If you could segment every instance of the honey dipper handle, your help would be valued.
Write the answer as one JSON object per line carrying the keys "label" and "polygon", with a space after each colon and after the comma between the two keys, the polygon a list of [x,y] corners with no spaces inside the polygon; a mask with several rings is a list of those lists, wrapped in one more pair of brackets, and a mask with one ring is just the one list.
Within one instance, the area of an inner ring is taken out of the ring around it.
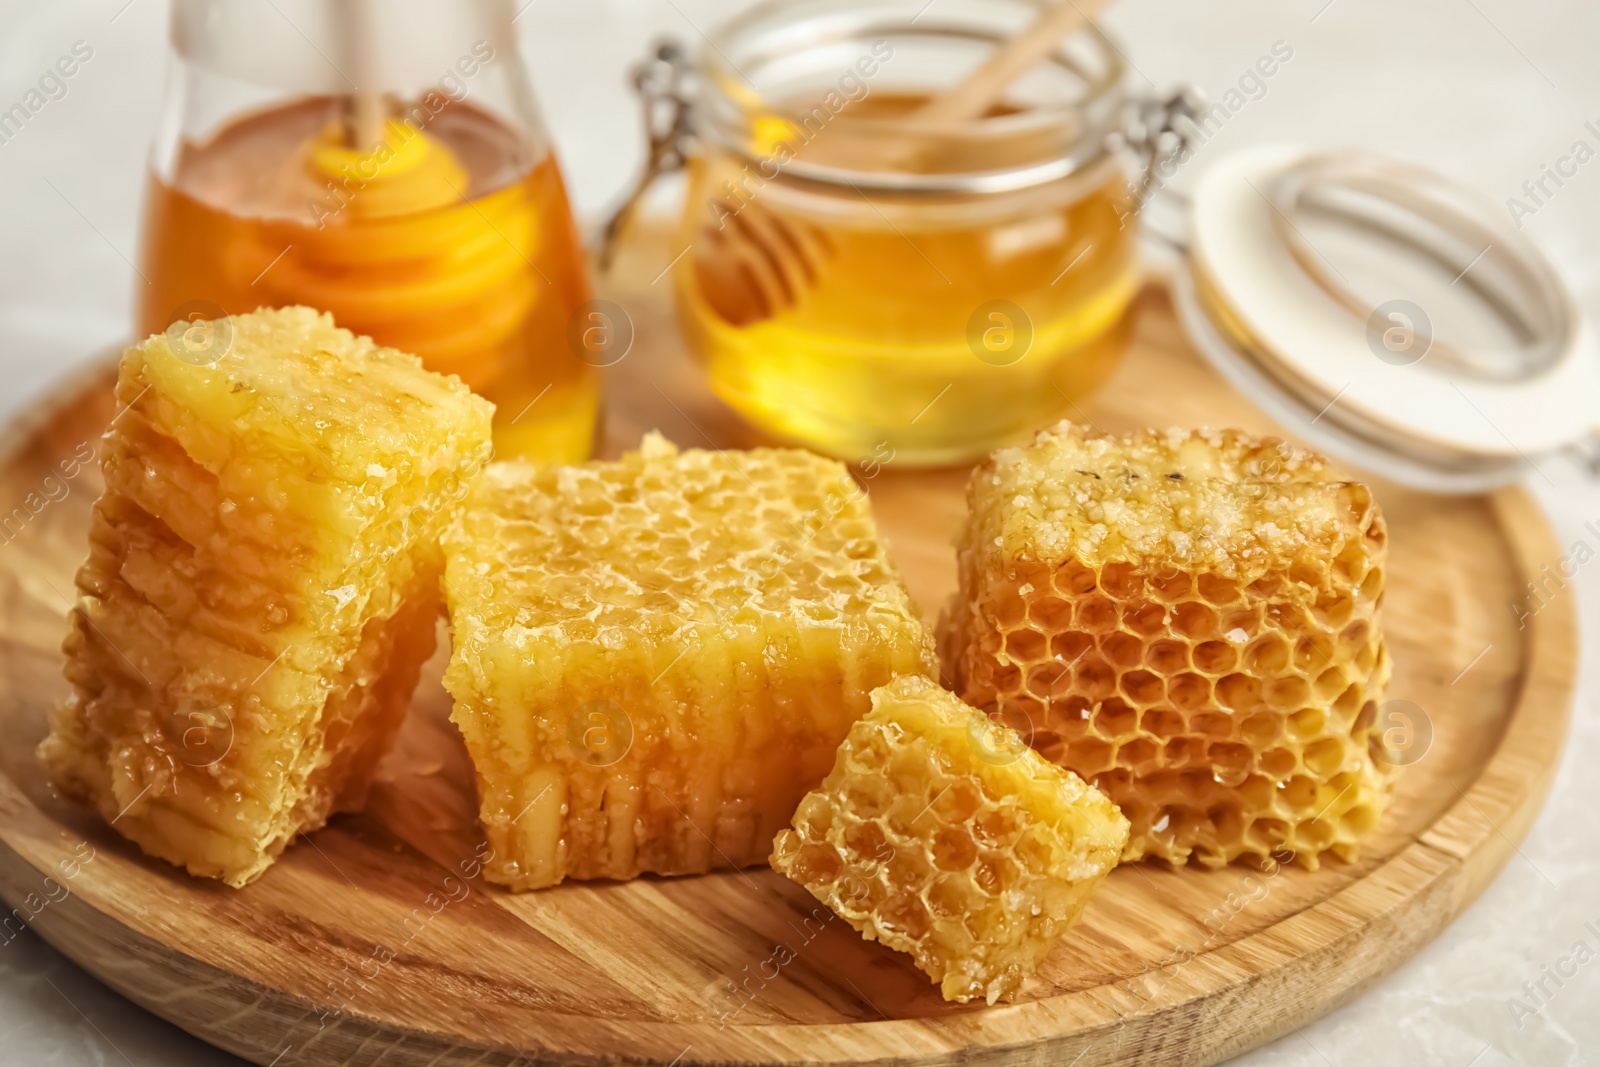
{"label": "honey dipper handle", "polygon": [[920,124],[954,125],[983,116],[1000,99],[1015,80],[1038,63],[1067,36],[1079,29],[1111,4],[1114,0],[1056,0],[1036,21],[1000,48],[962,83],[941,93],[914,113],[913,119]]}
{"label": "honey dipper handle", "polygon": [[339,36],[342,67],[351,73],[345,80],[353,82],[344,122],[346,147],[369,151],[382,140],[387,112],[382,94],[377,90],[378,78],[376,47],[376,13],[374,0],[341,0],[333,6]]}

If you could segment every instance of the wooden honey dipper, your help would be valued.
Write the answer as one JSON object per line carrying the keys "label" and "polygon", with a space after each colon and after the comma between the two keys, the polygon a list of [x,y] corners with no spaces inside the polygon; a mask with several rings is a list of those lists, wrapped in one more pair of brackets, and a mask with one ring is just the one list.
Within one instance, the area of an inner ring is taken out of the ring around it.
{"label": "wooden honey dipper", "polygon": [[1080,29],[1109,6],[1114,0],[1057,0],[1029,26],[996,51],[963,81],[939,94],[911,114],[910,121],[921,130],[946,128],[945,132],[984,115],[998,103],[1016,79],[1037,65],[1065,38]]}
{"label": "wooden honey dipper", "polygon": [[[710,254],[694,256],[701,291],[715,312],[734,326],[745,326],[770,318],[797,305],[807,290],[815,285],[826,262],[836,251],[829,236],[819,228],[793,223],[749,200],[738,207],[718,200],[720,226],[703,226],[700,240]],[[989,113],[1018,78],[1041,62],[1059,43],[1109,6],[1114,0],[1058,0],[958,84],[940,93],[907,116],[904,122],[917,133],[917,143],[901,143],[861,163],[866,168],[915,171],[926,158],[927,141],[955,133],[962,126]]]}

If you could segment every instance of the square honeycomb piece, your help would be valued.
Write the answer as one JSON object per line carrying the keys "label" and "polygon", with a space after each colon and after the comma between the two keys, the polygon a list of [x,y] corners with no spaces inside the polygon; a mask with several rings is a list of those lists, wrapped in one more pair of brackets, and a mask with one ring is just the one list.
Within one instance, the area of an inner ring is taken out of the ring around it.
{"label": "square honeycomb piece", "polygon": [[1044,760],[1013,732],[923,677],[901,677],[872,694],[872,712],[853,726],[826,781],[802,800],[792,824],[774,840],[771,866],[800,884],[867,938],[907,953],[936,982],[946,1000],[1010,999],[1083,912],[1091,896],[1116,864],[1128,838],[1129,824],[1109,800],[1077,776]]}
{"label": "square honeycomb piece", "polygon": [[963,698],[1020,730],[1039,751],[1094,783],[1117,802],[1134,827],[1127,855],[1220,866],[1240,857],[1293,853],[1309,868],[1327,851],[1349,860],[1385,806],[1395,770],[1375,758],[1372,728],[1389,669],[1379,626],[1386,546],[1386,525],[1366,486],[1339,480],[1319,456],[1236,432],[1147,432],[1112,438],[1063,423],[1024,447],[998,451],[969,482],[970,520],[959,547],[959,589],[940,623],[943,665]]}
{"label": "square honeycomb piece", "polygon": [[421,665],[434,648],[442,559],[437,537],[488,456],[491,409],[457,381],[426,372],[415,358],[355,336],[310,309],[289,307],[174,328],[126,351],[115,389],[119,408],[104,441],[105,490],[92,515],[90,557],[77,576],[78,597],[65,647],[72,696],[55,711],[39,756],[59,790],[91,805],[146,853],[240,886],[265,870],[296,833],[317,828],[334,811],[358,807],[406,709]]}
{"label": "square honeycomb piece", "polygon": [[445,682],[478,775],[482,820],[493,854],[486,877],[519,890],[550,886],[567,877],[625,879],[642,873],[683,874],[761,862],[802,795],[824,777],[840,741],[868,706],[868,693],[898,673],[933,669],[932,640],[886,556],[863,493],[842,465],[796,449],[684,453],[653,433],[620,461],[539,469],[520,464],[492,464],[461,520],[446,536],[446,586],[455,644]]}

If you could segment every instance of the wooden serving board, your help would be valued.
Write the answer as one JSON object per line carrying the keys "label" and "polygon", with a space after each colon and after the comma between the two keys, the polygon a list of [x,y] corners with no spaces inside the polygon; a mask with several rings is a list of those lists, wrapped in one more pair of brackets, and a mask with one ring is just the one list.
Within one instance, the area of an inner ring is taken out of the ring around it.
{"label": "wooden serving board", "polygon": [[[1118,868],[1069,938],[1011,1006],[947,1005],[907,958],[862,939],[842,922],[803,924],[816,905],[804,891],[768,870],[591,884],[513,896],[473,876],[478,834],[471,773],[433,664],[366,813],[344,816],[293,846],[259,882],[237,892],[146,859],[96,818],[51,796],[32,757],[49,705],[64,693],[58,644],[98,479],[92,467],[66,478],[59,464],[92,445],[114,411],[105,374],[70,385],[12,434],[0,467],[0,501],[30,516],[0,550],[0,723],[0,892],[16,911],[0,938],[13,936],[19,920],[123,994],[197,1035],[260,1064],[794,1064],[1208,1064],[1298,1027],[1404,961],[1474,900],[1512,854],[1545,799],[1567,728],[1575,665],[1572,600],[1559,598],[1520,627],[1507,604],[1558,550],[1528,494],[1514,488],[1486,498],[1436,498],[1376,483],[1393,534],[1386,622],[1396,668],[1390,697],[1415,702],[1432,722],[1432,746],[1409,770],[1361,862],[1263,876],[1244,866],[1216,872],[1141,864]],[[608,454],[656,426],[684,445],[744,446],[759,439],[710,398],[678,342],[661,270],[676,250],[650,237],[634,246],[603,294],[630,310],[638,341],[608,376]],[[1115,379],[1081,414],[1107,430],[1188,423],[1273,428],[1188,350],[1163,295],[1147,291],[1136,347]],[[873,506],[913,593],[930,618],[955,584],[952,540],[962,513],[965,471],[913,472],[888,469],[869,482]]]}

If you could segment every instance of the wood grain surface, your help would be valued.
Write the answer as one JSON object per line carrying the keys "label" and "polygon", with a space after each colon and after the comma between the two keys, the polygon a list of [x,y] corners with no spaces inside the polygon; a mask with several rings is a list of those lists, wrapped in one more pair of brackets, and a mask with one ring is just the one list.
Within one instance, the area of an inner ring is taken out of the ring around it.
{"label": "wood grain surface", "polygon": [[[1214,872],[1139,864],[1118,869],[1075,930],[1011,1006],[947,1005],[907,958],[862,939],[838,919],[805,921],[817,907],[805,891],[767,870],[623,883],[572,884],[514,896],[476,878],[477,827],[470,769],[432,663],[369,807],[295,844],[259,882],[237,892],[146,859],[93,816],[53,797],[32,759],[48,706],[64,694],[58,643],[99,477],[92,465],[68,477],[60,464],[92,447],[113,413],[107,376],[73,381],[10,433],[0,468],[0,503],[26,513],[0,536],[0,723],[0,892],[11,907],[0,941],[26,925],[120,992],[201,1037],[262,1065],[648,1064],[1211,1064],[1320,1015],[1412,955],[1475,898],[1514,852],[1546,795],[1567,729],[1575,666],[1572,600],[1559,598],[1521,627],[1507,604],[1558,550],[1529,495],[1515,488],[1487,498],[1434,498],[1375,482],[1393,536],[1386,623],[1396,668],[1390,696],[1422,707],[1434,731],[1359,863],[1262,875],[1245,866]],[[676,250],[657,234],[634,241],[601,294],[628,310],[638,339],[629,355],[609,370],[605,452],[613,455],[655,426],[685,446],[741,447],[761,440],[711,397],[677,340],[663,269]],[[1111,431],[1150,424],[1273,427],[1188,350],[1162,293],[1147,291],[1136,346],[1110,386],[1073,416]],[[865,482],[895,558],[929,620],[955,584],[952,540],[962,513],[965,471],[905,472],[890,467]]]}

